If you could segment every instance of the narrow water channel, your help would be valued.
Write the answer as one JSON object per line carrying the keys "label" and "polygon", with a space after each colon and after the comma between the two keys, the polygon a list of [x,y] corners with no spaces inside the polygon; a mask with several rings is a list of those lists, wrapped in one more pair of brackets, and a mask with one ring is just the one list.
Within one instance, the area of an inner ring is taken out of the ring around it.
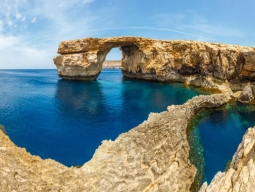
{"label": "narrow water channel", "polygon": [[198,169],[197,185],[199,185],[206,180],[209,184],[213,178],[218,171],[224,171],[227,165],[231,160],[237,148],[241,141],[243,136],[248,128],[255,126],[255,105],[246,105],[237,103],[233,102],[216,109],[203,110],[199,112],[190,124],[188,131],[188,139],[191,147],[190,154],[191,160],[193,164],[195,164]]}
{"label": "narrow water channel", "polygon": [[31,154],[37,155],[44,159],[50,158],[69,166],[81,165],[90,160],[98,146],[101,144],[102,140],[113,140],[120,134],[128,131],[147,119],[150,112],[161,112],[167,110],[167,106],[174,104],[182,104],[194,96],[207,93],[193,87],[186,87],[182,84],[175,83],[169,84],[126,79],[122,75],[121,70],[111,69],[102,71],[97,81],[89,82],[69,81],[60,79],[57,74],[57,70],[0,70],[0,124],[4,125],[7,133],[15,144],[21,147],[25,147]]}

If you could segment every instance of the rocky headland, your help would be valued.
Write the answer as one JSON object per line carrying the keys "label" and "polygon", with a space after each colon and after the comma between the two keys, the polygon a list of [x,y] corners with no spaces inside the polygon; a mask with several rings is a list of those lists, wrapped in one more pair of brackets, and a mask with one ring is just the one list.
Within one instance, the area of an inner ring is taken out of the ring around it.
{"label": "rocky headland", "polygon": [[243,88],[245,82],[255,82],[255,48],[250,47],[203,42],[178,40],[167,41],[165,40],[156,40],[137,37],[116,37],[114,38],[88,38],[64,41],[59,44],[58,53],[61,54],[54,58],[54,62],[57,67],[59,76],[65,79],[82,80],[96,80],[102,69],[102,65],[105,60],[107,54],[113,47],[119,47],[122,52],[121,68],[123,75],[132,78],[136,78],[150,80],[155,80],[165,82],[174,82],[172,81],[182,82],[197,86],[212,87],[212,82],[220,83],[227,80],[230,84],[232,90],[239,90]]}
{"label": "rocky headland", "polygon": [[[0,131],[0,170],[1,190],[6,191],[109,191],[168,191],[185,192],[191,191],[195,181],[196,169],[189,160],[189,144],[187,140],[187,132],[188,124],[198,111],[204,108],[212,108],[221,106],[233,99],[243,103],[254,103],[255,75],[255,48],[239,46],[190,41],[164,41],[133,37],[119,37],[115,38],[88,38],[61,42],[58,51],[59,55],[54,58],[54,62],[57,67],[58,75],[64,79],[92,81],[96,79],[101,72],[106,55],[113,47],[120,47],[123,57],[121,63],[122,74],[127,77],[165,82],[180,82],[205,88],[215,88],[222,93],[205,96],[201,95],[193,98],[182,105],[173,105],[168,107],[167,111],[159,113],[151,113],[146,121],[127,132],[120,135],[113,141],[103,141],[94,154],[92,159],[80,168],[74,167],[68,168],[53,160],[43,160],[39,157],[30,155],[26,150],[15,146],[4,132]],[[223,173],[219,172],[210,184],[204,183],[200,190],[201,192],[218,191],[255,191],[254,170],[255,129],[251,128],[246,133],[233,158],[228,170]]]}
{"label": "rocky headland", "polygon": [[102,69],[103,68],[107,68],[114,69],[122,67],[121,66],[121,61],[119,60],[105,60],[103,63]]}

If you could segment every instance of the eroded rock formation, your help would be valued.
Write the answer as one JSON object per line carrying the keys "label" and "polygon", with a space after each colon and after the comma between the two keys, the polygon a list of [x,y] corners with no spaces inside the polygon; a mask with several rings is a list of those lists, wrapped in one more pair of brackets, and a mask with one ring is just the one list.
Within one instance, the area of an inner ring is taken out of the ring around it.
{"label": "eroded rock formation", "polygon": [[95,80],[101,71],[103,63],[108,52],[114,47],[120,47],[123,53],[121,68],[124,75],[128,77],[162,81],[172,81],[187,82],[191,84],[198,85],[202,83],[206,77],[212,77],[216,79],[230,81],[234,84],[243,81],[255,81],[255,48],[248,47],[210,43],[191,41],[168,41],[148,39],[136,37],[117,37],[115,38],[89,38],[65,41],[61,42],[58,49],[59,56],[54,58],[54,62],[58,69],[58,73],[60,77],[68,79],[91,80]]}
{"label": "eroded rock formation", "polygon": [[[121,134],[115,141],[103,141],[101,146],[96,151],[92,159],[80,168],[66,167],[52,160],[43,160],[14,145],[4,133],[0,130],[0,172],[1,190],[6,191],[111,191],[189,191],[195,177],[196,169],[189,159],[189,148],[186,131],[189,121],[200,108],[217,107],[229,101],[230,96],[237,97],[241,94],[233,94],[232,90],[240,90],[245,86],[239,82],[255,80],[254,54],[255,48],[188,41],[163,41],[131,37],[120,37],[118,38],[105,38],[101,39],[91,38],[61,42],[57,53],[61,54],[53,59],[58,69],[59,76],[66,79],[79,80],[95,80],[101,71],[106,55],[113,47],[120,47],[123,54],[121,68],[124,75],[128,77],[162,81],[177,81],[200,86],[220,89],[222,94],[195,97],[182,105],[173,105],[168,107],[168,111],[150,114],[149,119],[126,133]],[[253,181],[255,168],[254,163],[255,133],[254,129],[249,129],[233,158],[230,168],[226,173],[218,173],[215,178],[209,186],[205,183],[200,190],[201,192],[218,191],[253,191],[254,187]]]}
{"label": "eroded rock formation", "polygon": [[252,88],[250,83],[248,83],[244,88],[241,93],[239,97],[238,96],[238,101],[242,103],[252,103],[254,100],[254,96]]}
{"label": "eroded rock formation", "polygon": [[14,145],[5,134],[0,131],[0,169],[1,191],[8,191],[99,191],[97,192],[107,191],[111,192],[118,191],[155,191],[188,192],[195,176],[196,170],[189,160],[189,146],[187,140],[186,129],[191,118],[198,109],[210,107],[217,107],[227,102],[230,98],[223,94],[216,94],[208,96],[197,96],[187,102],[183,105],[173,105],[168,107],[168,111],[150,114],[149,119],[126,133],[121,134],[115,141],[103,141],[102,145],[97,149],[92,159],[80,168],[68,168],[52,160],[43,160],[38,157],[29,154],[25,150]]}

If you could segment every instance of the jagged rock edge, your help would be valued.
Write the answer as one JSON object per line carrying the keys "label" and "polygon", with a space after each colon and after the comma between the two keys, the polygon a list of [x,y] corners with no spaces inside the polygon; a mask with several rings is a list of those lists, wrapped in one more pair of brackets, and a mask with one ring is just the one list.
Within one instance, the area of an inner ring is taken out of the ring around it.
{"label": "jagged rock edge", "polygon": [[[82,191],[118,191],[122,190],[135,191],[156,191],[160,190],[165,191],[188,191],[195,177],[195,167],[189,162],[189,146],[187,140],[186,130],[189,122],[197,110],[208,107],[217,107],[227,102],[230,98],[224,94],[216,94],[207,96],[202,95],[193,98],[182,105],[173,105],[168,107],[168,110],[160,113],[151,113],[148,119],[144,122],[126,133],[121,134],[115,141],[103,141],[90,161],[84,164],[80,169],[74,167],[68,168],[52,160],[43,160],[39,157],[33,156],[28,153],[23,149],[16,146],[1,131],[0,136],[0,163],[2,170],[0,172],[2,184],[2,189],[9,190],[24,191],[32,188],[36,191],[41,190],[65,190],[72,191],[78,189]],[[141,179],[136,180],[137,177]]]}

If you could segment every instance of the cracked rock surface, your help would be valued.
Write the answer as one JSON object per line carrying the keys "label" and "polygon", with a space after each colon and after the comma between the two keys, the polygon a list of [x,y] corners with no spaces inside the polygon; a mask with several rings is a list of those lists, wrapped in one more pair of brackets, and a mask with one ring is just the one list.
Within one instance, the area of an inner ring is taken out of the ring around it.
{"label": "cracked rock surface", "polygon": [[186,131],[188,123],[197,110],[208,107],[217,107],[227,102],[229,98],[223,94],[216,94],[208,96],[197,96],[182,105],[173,105],[167,108],[169,110],[161,113],[151,113],[148,119],[144,122],[126,133],[121,134],[115,141],[103,141],[90,161],[86,163],[80,168],[71,167],[71,168],[66,167],[53,160],[43,160],[36,156],[32,156],[23,149],[14,145],[4,133],[0,130],[0,178],[2,191],[96,191],[100,192],[105,191],[177,191],[188,192],[195,176],[196,168],[189,161],[189,148]]}
{"label": "cracked rock surface", "polygon": [[246,104],[251,103],[252,103],[254,99],[254,94],[250,83],[248,83],[244,88],[241,93],[239,97],[238,96],[238,101],[242,103],[248,103]]}

